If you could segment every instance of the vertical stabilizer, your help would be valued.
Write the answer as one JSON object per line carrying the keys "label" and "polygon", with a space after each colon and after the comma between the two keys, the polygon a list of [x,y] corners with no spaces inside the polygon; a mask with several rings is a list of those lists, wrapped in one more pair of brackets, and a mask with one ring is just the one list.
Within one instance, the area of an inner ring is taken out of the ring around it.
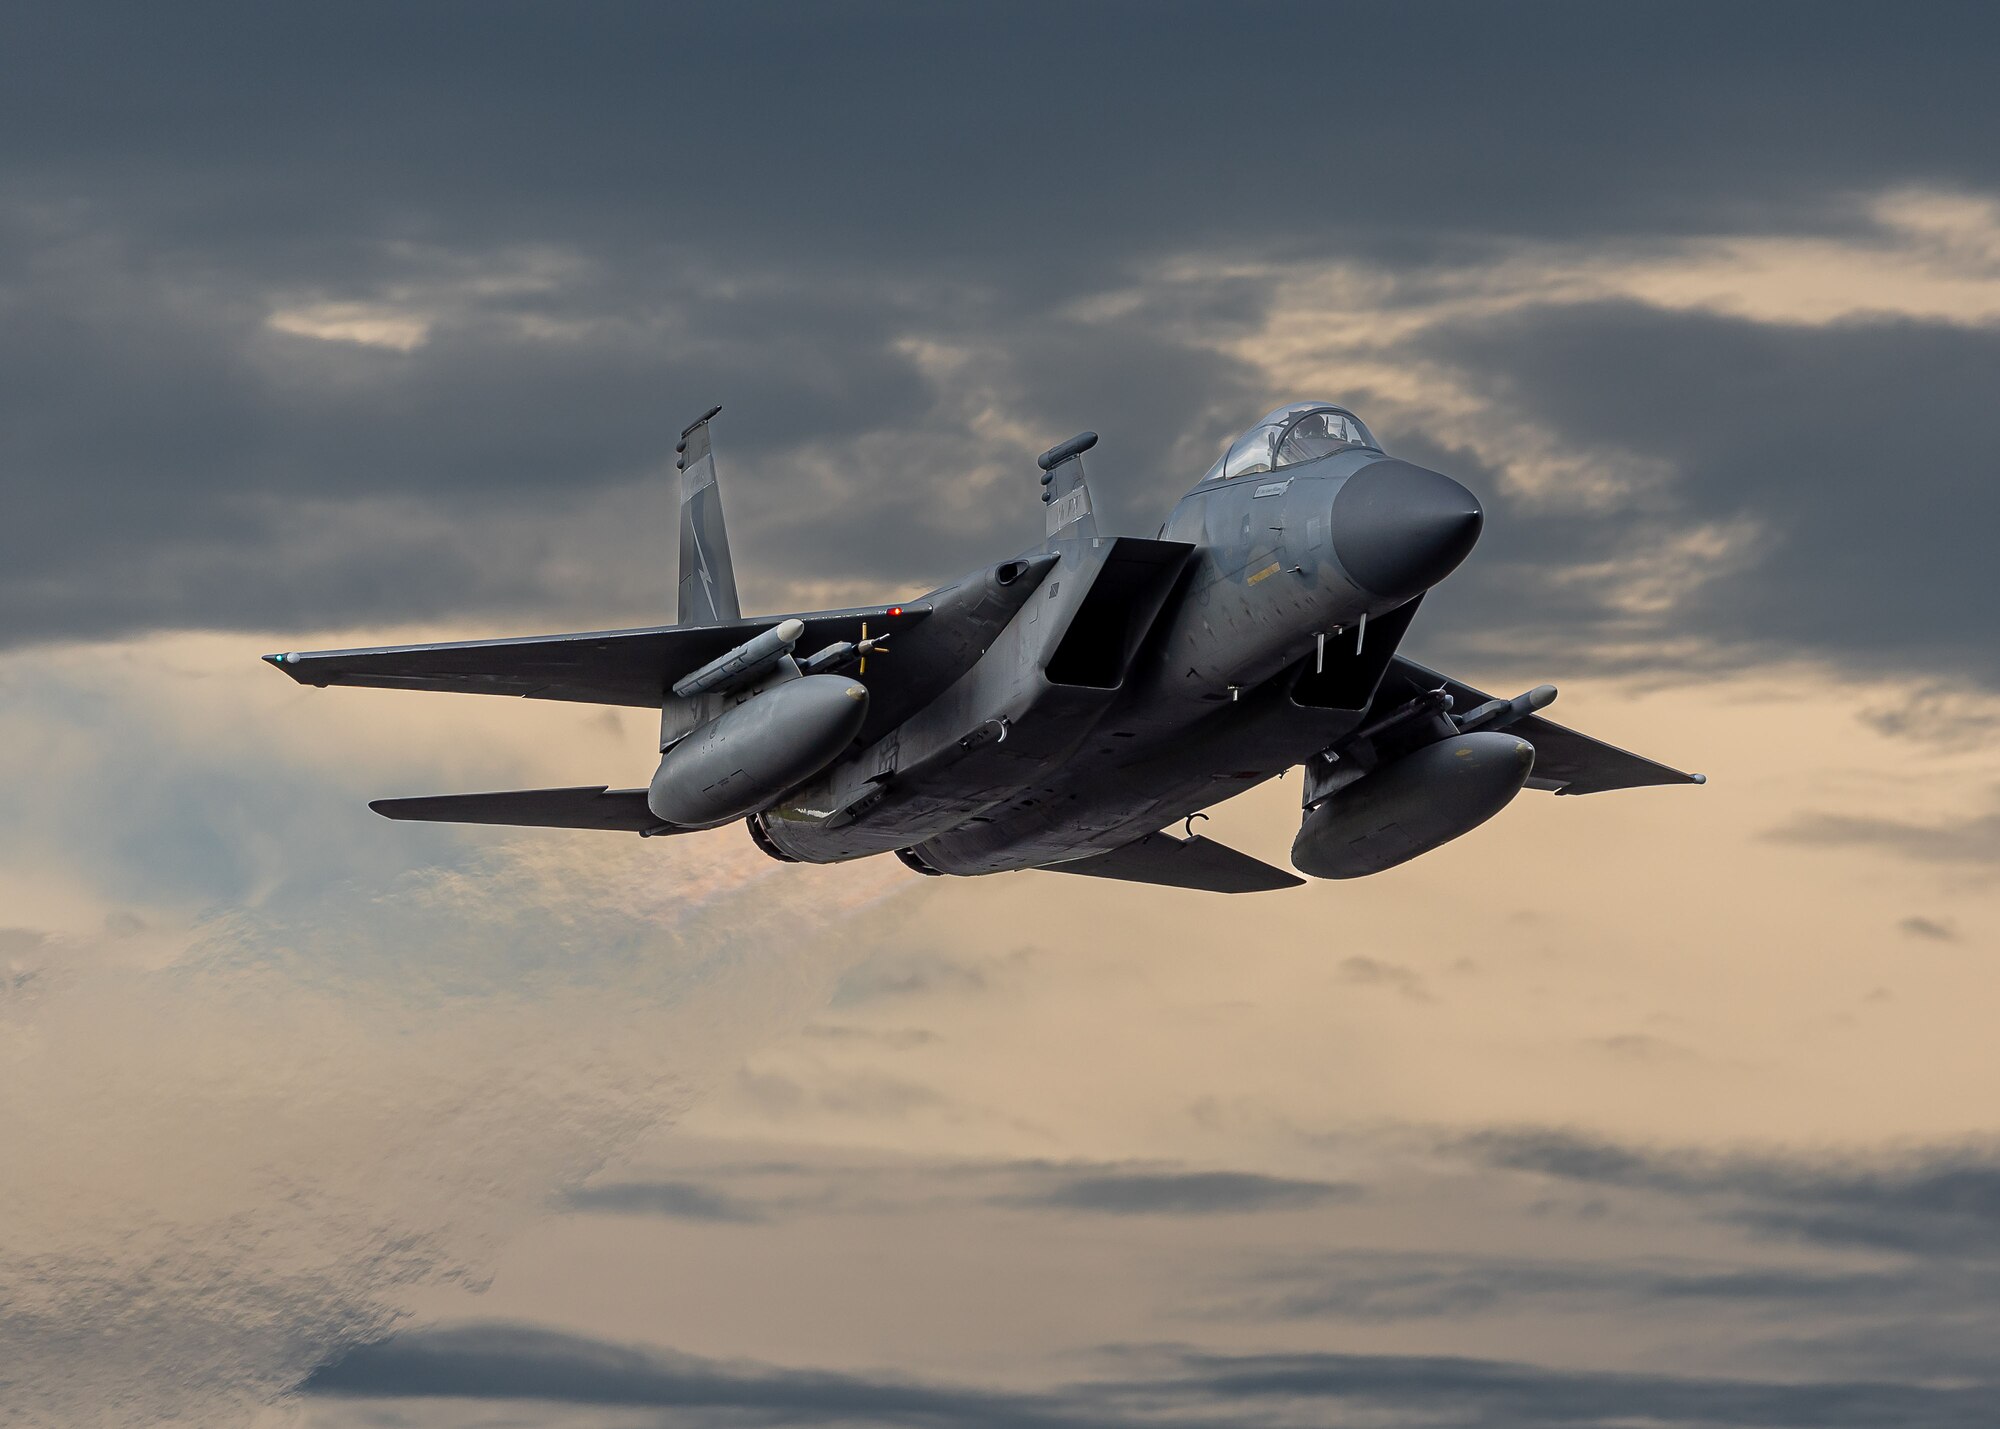
{"label": "vertical stabilizer", "polygon": [[1048,542],[1067,537],[1094,537],[1097,533],[1082,461],[1082,454],[1095,445],[1098,439],[1094,432],[1084,432],[1042,454],[1037,461],[1042,470],[1043,500],[1046,506],[1045,530]]}
{"label": "vertical stabilizer", "polygon": [[741,616],[708,425],[721,409],[714,407],[682,432],[677,465],[681,475],[678,623],[702,625],[735,621]]}

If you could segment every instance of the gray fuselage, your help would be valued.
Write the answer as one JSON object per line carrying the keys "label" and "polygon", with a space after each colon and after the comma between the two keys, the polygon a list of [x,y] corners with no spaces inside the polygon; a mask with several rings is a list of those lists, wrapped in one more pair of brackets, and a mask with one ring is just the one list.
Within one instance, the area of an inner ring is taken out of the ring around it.
{"label": "gray fuselage", "polygon": [[1349,450],[1290,468],[1206,481],[1180,501],[1156,540],[1091,536],[1054,537],[1042,549],[933,593],[934,606],[999,596],[988,637],[946,692],[826,771],[760,819],[760,831],[783,856],[823,864],[892,851],[939,873],[974,874],[1047,865],[1122,845],[1273,777],[1324,749],[1358,725],[1415,597],[1458,564],[1478,533],[1479,505],[1455,481],[1368,450]]}

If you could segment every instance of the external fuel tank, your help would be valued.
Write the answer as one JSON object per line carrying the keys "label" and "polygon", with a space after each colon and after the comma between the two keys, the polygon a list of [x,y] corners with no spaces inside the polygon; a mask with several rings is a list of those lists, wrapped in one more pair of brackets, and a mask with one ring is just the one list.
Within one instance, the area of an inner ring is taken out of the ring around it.
{"label": "external fuel tank", "polygon": [[828,765],[847,748],[861,728],[868,709],[867,688],[844,676],[811,674],[764,689],[688,735],[666,751],[648,789],[647,807],[656,818],[681,829],[718,826],[770,805]]}
{"label": "external fuel tank", "polygon": [[1348,879],[1384,871],[1465,834],[1502,810],[1523,787],[1534,765],[1534,747],[1521,737],[1495,731],[1456,735],[1419,748],[1350,783],[1306,815],[1292,848],[1292,862],[1299,871],[1318,878]]}

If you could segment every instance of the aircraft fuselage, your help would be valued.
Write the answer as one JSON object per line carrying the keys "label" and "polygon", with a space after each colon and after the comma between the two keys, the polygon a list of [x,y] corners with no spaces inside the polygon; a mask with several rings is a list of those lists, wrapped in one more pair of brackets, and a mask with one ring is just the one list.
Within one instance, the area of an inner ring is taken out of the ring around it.
{"label": "aircraft fuselage", "polygon": [[[1390,616],[1458,562],[1477,531],[1478,504],[1454,482],[1371,451],[1347,451],[1301,466],[1204,483],[1181,500],[1155,541],[1090,536],[1051,541],[1035,588],[948,693],[763,816],[762,831],[781,854],[806,862],[836,862],[894,850],[938,873],[973,874],[1032,867],[1120,845],[1285,772],[1351,731],[1364,715],[1373,682],[1352,676],[1387,659],[1401,628],[1380,625],[1371,651],[1365,622]],[[1396,485],[1417,481],[1461,517],[1440,533],[1363,506],[1394,503]],[[1370,566],[1391,589],[1371,591],[1350,575],[1335,549],[1344,540],[1351,561]],[[1400,540],[1434,548],[1399,553],[1382,548]]]}

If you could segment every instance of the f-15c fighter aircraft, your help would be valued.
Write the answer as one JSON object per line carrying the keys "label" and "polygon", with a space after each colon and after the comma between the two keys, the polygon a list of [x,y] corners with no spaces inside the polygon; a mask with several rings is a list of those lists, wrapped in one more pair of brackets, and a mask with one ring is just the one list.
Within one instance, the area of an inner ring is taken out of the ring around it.
{"label": "f-15c fighter aircraft", "polygon": [[712,410],[682,432],[678,624],[630,630],[265,656],[301,684],[470,692],[658,709],[660,762],[648,788],[582,787],[379,800],[370,807],[393,819],[622,830],[674,836],[743,821],[757,847],[782,862],[831,863],[890,853],[925,876],[1033,869],[1231,893],[1280,889],[1304,880],[1191,831],[1196,812],[1302,765],[1303,814],[1291,862],[1310,876],[1342,880],[1387,870],[1475,829],[1527,787],[1563,794],[1704,781],[1542,719],[1553,686],[1497,699],[1396,653],[1425,595],[1472,551],[1484,518],[1476,497],[1452,478],[1387,455],[1355,413],[1324,401],[1281,406],[1241,435],[1175,508],[1156,538],[1099,535],[1082,460],[1098,439],[1085,432],[1040,455],[1045,540],[905,604],[747,618],[741,616],[711,443]]}

